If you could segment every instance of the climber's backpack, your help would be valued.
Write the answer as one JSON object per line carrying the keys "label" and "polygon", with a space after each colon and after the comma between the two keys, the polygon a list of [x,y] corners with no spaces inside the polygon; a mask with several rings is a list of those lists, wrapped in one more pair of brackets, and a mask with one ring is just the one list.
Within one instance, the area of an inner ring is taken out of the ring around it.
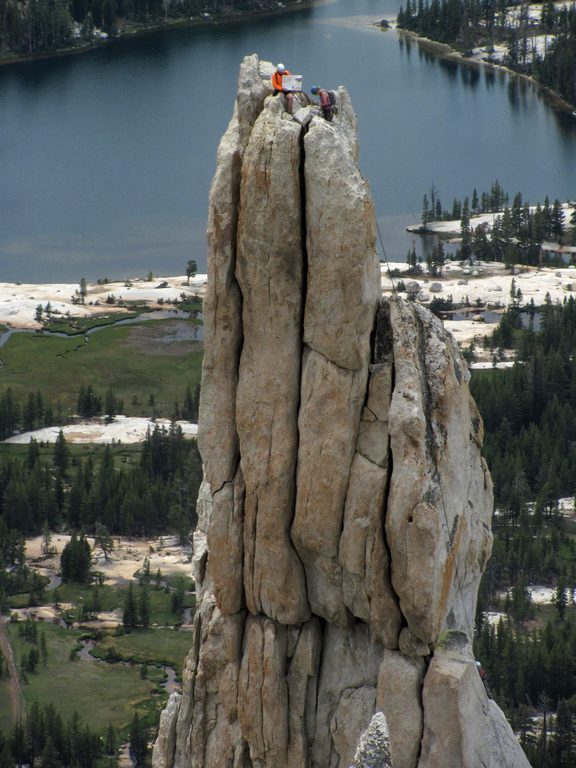
{"label": "climber's backpack", "polygon": [[332,90],[329,90],[328,93],[330,100],[330,105],[335,106],[337,102],[337,99],[336,92]]}

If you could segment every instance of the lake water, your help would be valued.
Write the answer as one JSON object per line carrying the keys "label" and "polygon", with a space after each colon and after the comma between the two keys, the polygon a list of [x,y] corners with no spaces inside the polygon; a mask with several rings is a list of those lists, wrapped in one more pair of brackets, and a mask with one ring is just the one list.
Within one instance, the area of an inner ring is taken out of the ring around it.
{"label": "lake water", "polygon": [[119,42],[81,55],[0,68],[0,281],[73,281],[140,276],[184,273],[187,260],[194,257],[202,271],[206,260],[205,230],[209,184],[214,171],[216,147],[232,113],[238,66],[243,56],[255,52],[265,59],[282,62],[303,76],[306,90],[316,82],[329,87],[346,84],[360,121],[361,167],[371,186],[388,259],[402,261],[412,241],[403,228],[419,220],[423,196],[434,184],[445,207],[477,188],[486,191],[496,178],[511,195],[520,190],[528,201],[576,197],[576,119],[554,112],[530,87],[484,71],[447,64],[400,42],[395,32],[375,29],[368,21],[397,14],[397,0],[337,0],[271,19],[200,30],[182,29]]}

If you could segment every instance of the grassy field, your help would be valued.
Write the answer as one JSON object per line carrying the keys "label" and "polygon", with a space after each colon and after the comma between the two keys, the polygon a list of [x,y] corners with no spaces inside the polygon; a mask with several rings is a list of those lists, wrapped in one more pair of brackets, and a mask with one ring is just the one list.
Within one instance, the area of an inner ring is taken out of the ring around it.
{"label": "grassy field", "polygon": [[[148,592],[150,601],[150,625],[155,624],[159,626],[172,626],[180,622],[180,617],[171,611],[172,595],[163,589],[157,589],[150,585]],[[90,606],[93,601],[95,587],[63,583],[55,591],[45,593],[48,600],[56,600],[62,603],[73,603],[77,606],[86,605]],[[128,590],[128,585],[118,585],[114,586],[104,585],[98,588],[99,610],[104,611],[123,610]],[[193,607],[194,599],[192,595],[185,595],[184,607]],[[134,587],[134,594],[137,600],[141,590],[140,586],[136,583]]]}
{"label": "grassy field", "polygon": [[157,629],[148,631],[136,630],[120,635],[105,635],[92,650],[92,654],[100,658],[116,657],[127,661],[155,663],[165,664],[174,668],[180,678],[182,674],[183,665],[192,643],[192,633],[185,631],[175,631],[171,629]]}
{"label": "grassy field", "polygon": [[114,325],[119,319],[124,320],[137,318],[141,312],[146,312],[146,306],[143,302],[140,307],[134,307],[135,311],[120,316],[116,314],[109,314],[95,315],[88,317],[78,317],[74,318],[62,316],[53,317],[49,322],[43,326],[45,331],[52,333],[65,333],[70,336],[81,335],[94,328],[101,328],[104,326]]}
{"label": "grassy field", "polygon": [[[135,711],[146,713],[150,707],[161,708],[167,695],[155,693],[157,685],[163,677],[162,670],[150,669],[148,679],[141,679],[139,665],[110,664],[71,658],[71,653],[82,633],[76,630],[68,630],[49,624],[45,624],[40,628],[45,634],[48,653],[47,666],[39,664],[36,673],[27,673],[27,682],[23,688],[27,708],[35,699],[42,704],[52,703],[63,718],[68,719],[76,710],[93,730],[103,729],[112,721],[119,729],[128,725]],[[17,625],[10,625],[9,631],[18,664],[24,653],[28,653],[32,645],[19,636]]]}
{"label": "grassy field", "polygon": [[[173,626],[181,619],[171,611],[172,593],[150,585],[150,622],[158,627],[97,633],[93,655],[108,662],[97,662],[73,657],[81,639],[92,635],[84,630],[69,629],[47,622],[37,623],[38,633],[44,633],[48,650],[47,666],[39,664],[36,672],[26,674],[22,683],[27,708],[35,700],[44,705],[52,703],[65,719],[76,710],[93,729],[104,728],[110,720],[121,729],[129,723],[135,711],[143,713],[158,712],[167,698],[161,685],[166,675],[159,665],[167,665],[175,669],[177,676],[181,677],[184,661],[193,641],[189,631],[176,631]],[[47,603],[57,599],[60,603],[73,603],[75,607],[70,614],[71,619],[79,616],[82,605],[91,605],[95,594],[92,587],[75,584],[62,584],[55,590],[47,593]],[[98,600],[101,611],[123,610],[128,587],[124,585],[98,587]],[[8,628],[17,666],[34,646],[22,637],[17,628],[22,625],[10,623]],[[12,724],[7,682],[0,679],[0,731],[11,732]],[[194,607],[194,596],[186,594],[185,607]],[[147,664],[148,672],[145,681],[141,676],[141,664]],[[137,600],[141,589],[136,581],[134,591]],[[28,595],[16,596],[26,606]]]}
{"label": "grassy field", "polygon": [[[80,616],[80,610],[83,605],[92,607],[97,588],[98,610],[106,612],[123,609],[126,600],[128,585],[103,585],[97,587],[72,583],[63,583],[54,590],[46,591],[45,596],[45,604],[64,603],[72,603],[76,607],[70,611],[70,620],[78,620]],[[173,626],[181,623],[181,616],[172,612],[172,592],[166,592],[164,588],[157,589],[152,583],[148,589],[150,604],[150,625],[165,626]],[[14,609],[29,607],[29,592],[10,595],[9,599],[10,607]],[[184,597],[184,608],[191,608],[195,606],[194,596],[187,593]],[[137,601],[142,587],[135,581],[134,586],[134,594]]]}
{"label": "grassy field", "polygon": [[[46,592],[46,600],[51,602],[66,603],[72,603],[78,606],[85,604],[89,605],[92,603],[96,588],[88,585],[84,585],[76,583],[68,583],[64,582],[55,589]],[[100,611],[112,611],[123,606],[126,594],[126,587],[113,586],[109,585],[103,585],[97,587],[99,607]]]}
{"label": "grassy field", "polygon": [[181,319],[151,320],[130,326],[110,327],[89,336],[86,344],[83,337],[55,337],[48,334],[14,334],[0,351],[0,388],[12,388],[17,399],[24,401],[30,392],[41,391],[45,402],[52,402],[56,417],[58,402],[65,416],[75,412],[80,387],[91,385],[97,393],[104,394],[110,386],[116,398],[123,401],[125,415],[151,416],[154,409],[157,415],[171,417],[175,400],[183,402],[187,386],[194,386],[199,382],[202,356],[201,344],[191,337],[194,321]]}
{"label": "grassy field", "polygon": [[[136,465],[140,460],[143,445],[139,443],[116,443],[108,446],[112,454],[115,468],[120,468],[127,465]],[[72,462],[84,462],[90,458],[96,462],[102,455],[106,449],[105,444],[76,444],[68,442],[67,447]],[[29,451],[29,445],[22,443],[0,443],[0,457],[19,458],[26,458]],[[39,453],[41,460],[51,460],[54,453],[54,444],[38,444]]]}

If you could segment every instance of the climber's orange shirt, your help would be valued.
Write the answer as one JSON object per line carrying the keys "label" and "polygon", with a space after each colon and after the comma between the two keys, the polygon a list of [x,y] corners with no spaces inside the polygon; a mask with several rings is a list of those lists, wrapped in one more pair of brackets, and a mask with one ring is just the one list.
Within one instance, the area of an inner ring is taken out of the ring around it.
{"label": "climber's orange shirt", "polygon": [[285,70],[283,74],[276,71],[272,74],[271,79],[273,88],[280,91],[283,90],[282,81],[283,75],[289,75],[291,74],[289,70]]}

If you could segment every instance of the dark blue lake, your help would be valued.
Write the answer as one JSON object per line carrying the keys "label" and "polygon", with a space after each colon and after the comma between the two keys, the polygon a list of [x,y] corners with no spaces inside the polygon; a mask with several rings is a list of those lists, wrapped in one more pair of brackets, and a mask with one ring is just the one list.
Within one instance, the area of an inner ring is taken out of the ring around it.
{"label": "dark blue lake", "polygon": [[529,201],[576,196],[576,120],[554,111],[528,86],[478,70],[446,64],[400,42],[394,31],[381,32],[368,22],[397,14],[397,0],[336,0],[300,11],[265,20],[206,29],[182,29],[119,42],[85,54],[0,68],[0,281],[76,281],[88,279],[184,273],[187,260],[194,257],[202,270],[206,258],[205,231],[209,185],[214,169],[216,146],[232,113],[238,67],[243,55],[256,52],[263,58],[282,62],[304,76],[305,89],[317,82],[329,87],[346,84],[359,117],[362,169],[372,188],[388,258],[402,261],[412,241],[403,228],[419,219],[423,196],[434,184],[445,207],[451,207],[453,198],[488,189],[495,179],[512,195],[519,189]]}

